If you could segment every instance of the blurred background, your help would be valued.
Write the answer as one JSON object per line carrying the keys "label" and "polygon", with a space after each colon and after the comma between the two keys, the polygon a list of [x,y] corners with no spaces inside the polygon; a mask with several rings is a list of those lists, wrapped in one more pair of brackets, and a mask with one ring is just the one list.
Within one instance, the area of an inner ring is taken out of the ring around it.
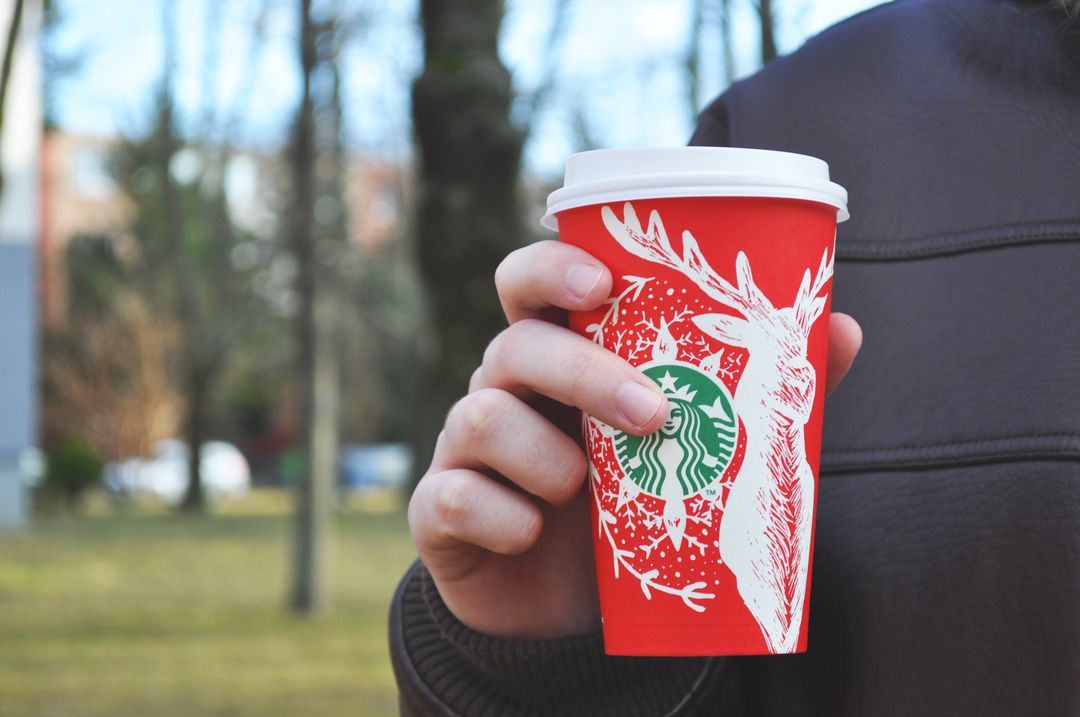
{"label": "blurred background", "polygon": [[685,144],[699,109],[730,84],[875,0],[162,0],[0,0],[0,559],[0,715],[392,715],[397,701],[386,648],[386,613],[396,582],[413,557],[403,513],[408,493],[422,472],[442,419],[502,321],[491,278],[504,254],[543,235],[537,221],[569,153],[591,148]]}

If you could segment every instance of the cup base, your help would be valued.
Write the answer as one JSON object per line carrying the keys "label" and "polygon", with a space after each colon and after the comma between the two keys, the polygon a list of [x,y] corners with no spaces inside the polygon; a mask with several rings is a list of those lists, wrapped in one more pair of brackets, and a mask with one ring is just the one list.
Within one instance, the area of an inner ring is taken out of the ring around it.
{"label": "cup base", "polygon": [[722,628],[715,631],[705,630],[699,625],[659,625],[651,626],[638,624],[627,630],[616,630],[604,625],[604,640],[605,654],[612,656],[646,656],[665,657],[688,656],[738,656],[784,654],[798,654],[806,652],[806,645],[802,644],[790,651],[772,652],[767,648],[759,632]]}

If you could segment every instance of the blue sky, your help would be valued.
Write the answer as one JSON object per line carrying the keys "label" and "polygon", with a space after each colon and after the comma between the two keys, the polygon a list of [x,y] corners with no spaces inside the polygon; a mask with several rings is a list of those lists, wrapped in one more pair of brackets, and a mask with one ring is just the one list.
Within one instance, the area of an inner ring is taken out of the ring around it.
{"label": "blue sky", "polygon": [[[590,132],[604,146],[646,146],[684,144],[691,130],[683,58],[690,27],[690,2],[683,0],[573,0],[559,57],[557,88],[538,116],[526,150],[526,168],[543,175],[559,175],[565,155],[576,148],[570,108],[579,107]],[[177,76],[182,120],[190,129],[202,125],[208,84],[219,106],[234,107],[237,90],[252,65],[252,27],[265,6],[263,33],[255,59],[254,90],[245,106],[237,137],[247,145],[279,147],[285,139],[299,87],[294,52],[295,2],[287,0],[174,0],[180,29]],[[61,125],[73,131],[100,134],[139,131],[148,121],[153,92],[162,68],[161,0],[59,0],[66,20],[55,40],[58,50],[83,57],[78,69],[59,86],[57,109]],[[348,142],[359,151],[407,156],[410,150],[408,87],[421,65],[421,38],[416,26],[416,0],[358,0],[346,3],[358,29],[347,46],[345,92]],[[536,0],[508,0],[500,50],[519,90],[529,92],[543,73],[542,55],[553,3]],[[873,0],[777,0],[780,51],[789,51],[837,20],[878,3]],[[749,0],[735,0],[736,75],[743,76],[755,70],[756,38]],[[724,81],[719,46],[707,35],[703,47],[718,60],[702,68],[699,105],[722,89]],[[217,44],[207,46],[208,26],[220,28]],[[216,57],[216,71],[207,74],[207,57]]]}

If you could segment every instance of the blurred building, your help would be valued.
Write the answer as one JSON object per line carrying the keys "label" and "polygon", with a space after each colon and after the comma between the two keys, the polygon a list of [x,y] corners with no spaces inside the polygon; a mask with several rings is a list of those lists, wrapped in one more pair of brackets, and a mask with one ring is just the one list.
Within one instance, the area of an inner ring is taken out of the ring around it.
{"label": "blurred building", "polygon": [[[134,202],[117,186],[109,164],[117,146],[115,139],[52,130],[46,133],[41,144],[41,180],[40,273],[41,319],[47,327],[63,320],[66,304],[64,255],[69,242],[80,236],[111,236],[119,245],[118,252],[123,255],[136,209]],[[376,249],[400,234],[411,187],[411,177],[407,163],[354,155],[345,172],[350,241],[365,250]],[[270,238],[276,232],[288,169],[280,155],[250,152],[234,152],[225,169],[225,187],[234,224],[261,238]],[[190,148],[177,153],[173,174],[181,181],[204,172],[198,152]]]}
{"label": "blurred building", "polygon": [[43,135],[41,149],[41,167],[42,207],[39,239],[40,271],[40,302],[41,320],[47,326],[54,325],[63,318],[66,303],[65,288],[64,251],[74,237],[92,235],[113,237],[120,240],[133,219],[134,205],[116,186],[109,169],[110,156],[115,144],[104,138],[73,134],[52,130]]}
{"label": "blurred building", "polygon": [[373,250],[401,235],[405,209],[412,202],[413,184],[409,165],[405,162],[362,157],[352,158],[345,174],[345,197],[347,202],[350,221],[349,239],[364,249]]}
{"label": "blurred building", "polygon": [[[118,139],[82,135],[55,129],[46,133],[41,146],[42,219],[39,233],[41,322],[45,330],[60,335],[70,327],[67,262],[72,243],[81,237],[110,240],[118,258],[132,258],[139,244],[133,233],[138,205],[126,190],[138,182],[116,177],[114,158],[121,149]],[[174,156],[170,172],[179,183],[223,182],[232,223],[259,241],[240,244],[252,252],[233,251],[231,258],[239,268],[265,262],[255,281],[256,292],[274,309],[287,316],[293,298],[294,264],[280,224],[288,215],[288,185],[291,172],[283,152],[231,151],[225,161],[216,147],[187,146]],[[73,379],[53,361],[44,369],[54,386],[63,384],[56,379],[69,376],[79,390],[65,393],[67,402],[58,410],[46,403],[42,427],[45,442],[61,434],[68,423],[69,407],[76,404],[101,418],[105,436],[125,425],[124,440],[90,440],[107,459],[127,458],[142,452],[157,439],[177,436],[181,396],[177,390],[166,392],[173,400],[164,402],[162,391],[134,391],[127,402],[102,401],[99,392],[81,389],[89,383],[76,371]],[[351,259],[391,244],[402,235],[412,189],[411,166],[406,162],[354,154],[344,171],[348,242],[357,249]],[[286,402],[269,415],[245,423],[244,431],[253,431],[242,445],[258,474],[266,473],[264,463],[276,466],[283,449],[294,441],[292,403]],[[340,209],[336,200],[323,196],[316,205],[316,212],[331,224]],[[92,364],[94,354],[86,352],[86,365]]]}
{"label": "blurred building", "polygon": [[[12,72],[8,86],[4,123],[0,131],[0,171],[3,175],[3,188],[0,197],[0,348],[0,397],[3,407],[0,411],[0,529],[17,529],[25,524],[27,513],[27,484],[38,467],[32,457],[36,442],[36,371],[35,288],[36,280],[35,242],[39,230],[40,212],[38,167],[42,117],[40,56],[37,41],[41,18],[41,5],[36,2],[26,2],[13,56]],[[0,27],[9,28],[14,3],[2,3],[0,7]]]}

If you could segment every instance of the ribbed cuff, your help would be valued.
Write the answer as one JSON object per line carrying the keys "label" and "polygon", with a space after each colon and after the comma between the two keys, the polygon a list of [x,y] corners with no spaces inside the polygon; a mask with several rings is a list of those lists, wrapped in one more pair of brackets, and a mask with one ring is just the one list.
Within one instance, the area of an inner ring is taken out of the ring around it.
{"label": "ribbed cuff", "polygon": [[552,640],[525,640],[490,637],[467,628],[447,609],[427,571],[419,563],[410,570],[397,594],[391,620],[401,620],[401,625],[391,624],[392,649],[400,686],[407,703],[412,692],[440,703],[448,714],[473,715],[623,715],[629,717],[697,714],[693,705],[719,681],[718,661],[701,658],[650,658],[605,656],[599,633]]}
{"label": "ribbed cuff", "polygon": [[598,683],[612,683],[630,677],[636,670],[638,660],[631,658],[615,658],[604,655],[602,637],[600,632],[556,639],[534,640],[499,638],[476,632],[459,621],[446,606],[428,572],[424,570],[421,576],[422,594],[434,621],[440,631],[478,671],[496,678],[504,685],[525,696],[540,697],[560,692],[573,693],[592,688]]}

